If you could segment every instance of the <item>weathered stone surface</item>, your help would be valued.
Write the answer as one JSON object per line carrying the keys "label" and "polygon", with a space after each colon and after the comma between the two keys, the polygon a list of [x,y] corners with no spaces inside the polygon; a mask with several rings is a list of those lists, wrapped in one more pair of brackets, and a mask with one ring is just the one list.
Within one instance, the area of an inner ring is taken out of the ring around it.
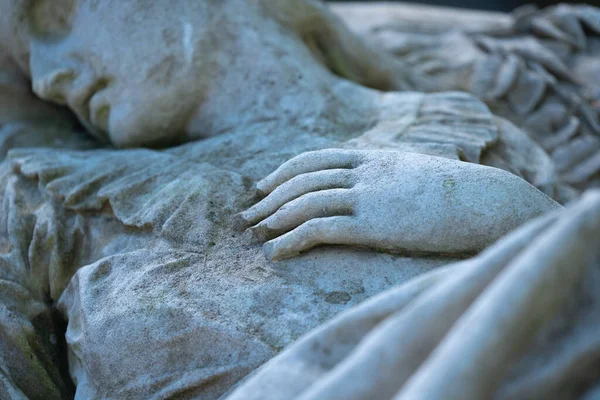
{"label": "weathered stone surface", "polygon": [[[594,155],[581,147],[592,137],[578,128],[587,120],[558,101],[567,122],[556,133],[540,139],[512,113],[509,121],[490,112],[510,103],[531,104],[543,101],[547,87],[564,88],[514,71],[514,57],[487,56],[465,32],[481,32],[476,18],[458,12],[450,21],[469,21],[478,27],[446,36],[460,44],[464,56],[443,79],[428,73],[420,61],[391,56],[356,36],[320,2],[309,0],[274,0],[164,3],[135,1],[4,1],[0,2],[0,96],[0,199],[0,398],[215,398],[305,334],[348,308],[401,283],[416,286],[427,280],[408,282],[453,261],[465,259],[518,226],[579,196],[569,183],[588,185],[597,170]],[[502,101],[485,103],[470,94],[445,89],[485,92],[490,85]],[[513,17],[492,15],[494,29],[516,30]],[[504,312],[519,320],[527,310],[509,302]],[[533,102],[512,83],[523,80],[522,88],[536,88]],[[114,147],[168,146],[154,149],[118,149]],[[505,41],[497,40],[487,47],[508,48]],[[245,234],[239,225],[256,225]],[[542,147],[556,149],[552,159]],[[398,346],[393,338],[379,345]],[[500,246],[500,257],[513,257]],[[452,76],[463,86],[447,84]],[[370,325],[354,336],[359,341]],[[485,255],[464,263],[478,264]]]}
{"label": "weathered stone surface", "polygon": [[[28,264],[52,271],[46,281],[25,272],[25,280],[42,287],[49,283],[49,297],[58,303],[68,321],[67,340],[70,351],[70,369],[82,397],[147,397],[177,393],[212,398],[277,353],[306,331],[331,318],[340,311],[387,288],[448,262],[439,252],[454,252],[458,258],[492,241],[516,224],[559,206],[517,176],[498,171],[500,181],[489,180],[498,173],[478,166],[473,177],[461,174],[476,166],[458,161],[457,147],[442,146],[448,161],[415,154],[375,151],[369,153],[375,166],[395,161],[387,166],[388,173],[397,174],[398,161],[411,166],[396,184],[397,190],[425,176],[418,166],[438,175],[429,188],[443,197],[429,200],[434,204],[410,211],[400,199],[392,203],[397,209],[369,207],[370,189],[364,192],[365,218],[395,218],[418,227],[423,217],[444,228],[436,234],[452,247],[443,247],[422,230],[423,239],[408,243],[430,243],[432,247],[413,248],[430,256],[418,257],[342,247],[315,250],[277,264],[266,260],[259,244],[254,244],[232,225],[234,215],[253,203],[252,177],[243,178],[242,171],[257,171],[258,177],[288,157],[290,147],[270,152],[266,167],[264,157],[243,160],[238,173],[214,167],[206,161],[228,162],[232,169],[240,163],[238,150],[228,160],[211,150],[220,137],[160,152],[149,150],[12,150],[5,165],[5,186],[16,179],[41,200],[25,208],[19,201],[11,203],[5,214],[17,216],[14,225],[7,226],[5,233],[33,249],[24,254]],[[443,195],[449,192],[501,219],[502,225],[487,230],[489,218],[482,218],[468,206],[454,215],[443,213],[448,200]],[[483,125],[476,119],[462,131],[497,142],[493,118]],[[419,95],[420,104],[465,104],[466,96]],[[458,233],[462,225],[465,239],[480,222],[480,234],[471,236],[475,244],[468,246],[443,233],[450,229]],[[534,207],[511,214],[515,204],[512,191]],[[34,227],[35,247],[21,223],[24,217]],[[416,133],[421,126],[438,136],[441,132],[424,123],[407,125]],[[394,131],[399,149],[404,144],[401,124]],[[373,181],[373,187],[386,197],[386,183]],[[306,132],[293,131],[289,126],[285,131],[309,142]],[[384,243],[361,243],[356,235],[356,244],[385,248]],[[500,192],[483,191],[489,184],[498,186]],[[380,174],[366,168],[364,178]],[[48,259],[39,255],[49,251],[56,255]],[[18,195],[26,190],[20,187],[10,192]],[[416,119],[403,112],[398,118]],[[261,131],[254,130],[247,135],[258,136]],[[129,373],[116,373],[122,367]],[[61,295],[70,278],[68,290]]]}
{"label": "weathered stone surface", "polygon": [[252,375],[231,394],[227,399],[490,399],[515,399],[578,398],[596,385],[600,363],[598,333],[600,309],[600,191],[590,191],[573,206],[529,223],[474,258],[441,268],[381,294],[342,314],[303,337]]}
{"label": "weathered stone surface", "polygon": [[[600,149],[600,125],[596,116],[600,91],[597,78],[600,41],[598,37],[600,13],[596,8],[585,5],[562,5],[542,10],[523,9],[511,16],[496,13],[459,11],[445,8],[396,4],[334,5],[334,10],[358,33],[372,42],[386,49],[404,64],[422,72],[434,90],[465,90],[474,94],[487,103],[493,112],[512,121],[525,130],[561,165],[560,173],[564,181],[580,189],[599,186],[600,182],[600,166],[597,160]],[[577,142],[586,142],[585,151]],[[419,90],[431,90],[423,85]]]}
{"label": "weathered stone surface", "polygon": [[524,221],[546,213],[560,206],[538,190],[513,174],[497,169],[410,153],[376,150],[325,150],[305,153],[289,161],[258,184],[259,191],[270,195],[241,215],[244,221],[253,227],[248,230],[261,241],[273,239],[265,244],[266,257],[277,259],[293,256],[318,245],[327,244],[360,245],[386,251],[450,254],[466,254],[481,251],[494,241],[518,227]]}

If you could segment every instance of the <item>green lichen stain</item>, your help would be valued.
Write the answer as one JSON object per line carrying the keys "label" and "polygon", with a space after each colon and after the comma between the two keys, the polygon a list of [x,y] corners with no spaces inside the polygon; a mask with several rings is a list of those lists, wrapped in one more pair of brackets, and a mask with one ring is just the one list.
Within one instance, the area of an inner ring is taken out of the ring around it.
{"label": "green lichen stain", "polygon": [[455,188],[456,184],[455,180],[453,178],[449,178],[444,181],[443,186],[447,191],[451,191]]}
{"label": "green lichen stain", "polygon": [[445,179],[443,183],[444,195],[445,200],[449,203],[455,203],[459,200],[456,197],[456,181],[451,177]]}
{"label": "green lichen stain", "polygon": [[347,292],[343,291],[333,291],[335,292],[330,292],[325,294],[325,300],[327,303],[334,304],[344,304],[348,303],[351,299],[351,297]]}

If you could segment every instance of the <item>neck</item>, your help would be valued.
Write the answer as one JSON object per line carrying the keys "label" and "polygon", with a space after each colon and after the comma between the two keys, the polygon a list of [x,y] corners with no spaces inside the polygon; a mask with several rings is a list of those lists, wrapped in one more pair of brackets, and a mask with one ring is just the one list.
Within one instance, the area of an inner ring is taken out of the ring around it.
{"label": "neck", "polygon": [[344,121],[340,114],[361,118],[371,112],[367,101],[355,101],[354,97],[364,96],[372,91],[338,79],[318,61],[301,39],[272,20],[263,18],[248,18],[247,14],[237,13],[244,19],[233,24],[224,24],[218,30],[218,54],[211,62],[211,72],[205,98],[187,127],[188,139],[204,138],[242,129],[266,121],[277,121],[283,126],[322,127],[328,121]]}

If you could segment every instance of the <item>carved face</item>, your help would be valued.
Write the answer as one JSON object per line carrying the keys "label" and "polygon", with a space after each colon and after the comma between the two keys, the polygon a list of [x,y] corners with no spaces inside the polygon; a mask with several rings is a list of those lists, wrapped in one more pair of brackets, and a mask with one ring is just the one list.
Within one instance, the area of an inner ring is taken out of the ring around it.
{"label": "carved face", "polygon": [[214,56],[215,34],[210,25],[218,22],[222,1],[89,0],[33,0],[27,5],[26,16],[28,27],[31,78],[34,90],[41,98],[69,106],[92,133],[110,140],[118,146],[172,142],[182,131],[203,98],[204,88],[209,78],[210,58]]}
{"label": "carved face", "polygon": [[400,74],[341,25],[319,0],[0,0],[0,34],[12,48],[11,53],[23,70],[30,75],[34,92],[42,99],[69,106],[90,132],[119,146],[164,145],[183,140],[212,136],[243,123],[299,113],[321,113],[306,106],[320,107],[316,92],[324,91],[323,97],[331,98],[328,87],[331,76],[324,66],[341,76],[375,88],[403,87],[395,82]]}

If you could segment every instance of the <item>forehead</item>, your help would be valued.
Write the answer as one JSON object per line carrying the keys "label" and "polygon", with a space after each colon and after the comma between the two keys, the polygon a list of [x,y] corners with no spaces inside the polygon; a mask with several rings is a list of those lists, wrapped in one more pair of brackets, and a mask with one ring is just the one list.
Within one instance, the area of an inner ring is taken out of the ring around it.
{"label": "forehead", "polygon": [[227,0],[220,1],[205,0],[41,0],[0,0],[0,31],[6,39],[8,33],[15,32],[27,43],[27,38],[47,39],[56,40],[72,33],[78,36],[101,39],[117,38],[131,35],[130,41],[151,40],[158,31],[165,29],[176,29],[183,24],[191,25],[197,28],[203,27],[223,4],[231,3]]}
{"label": "forehead", "polygon": [[125,21],[131,23],[140,22],[145,20],[149,22],[165,20],[185,16],[196,19],[211,15],[224,4],[230,2],[226,0],[221,1],[207,0],[138,0],[0,0],[0,21],[5,22],[11,21],[11,25],[24,23],[39,22],[43,20],[50,20],[59,18],[66,19],[75,16],[89,16],[107,22],[112,21],[116,22]]}
{"label": "forehead", "polygon": [[62,12],[82,11],[91,12],[99,12],[116,16],[125,10],[133,13],[146,14],[166,11],[165,16],[176,14],[183,11],[190,12],[196,15],[210,14],[223,6],[232,2],[228,0],[145,0],[0,0],[0,21],[22,22],[32,11],[43,10],[50,15]]}
{"label": "forehead", "polygon": [[[74,4],[71,5],[80,12],[93,13],[99,16],[105,15],[109,15],[113,18],[139,20],[148,17],[166,19],[175,16],[182,16],[186,15],[196,17],[204,15],[212,9],[218,8],[220,4],[228,2],[226,0],[219,2],[203,0],[95,0],[60,0]],[[43,0],[46,1],[57,1],[55,0]]]}

